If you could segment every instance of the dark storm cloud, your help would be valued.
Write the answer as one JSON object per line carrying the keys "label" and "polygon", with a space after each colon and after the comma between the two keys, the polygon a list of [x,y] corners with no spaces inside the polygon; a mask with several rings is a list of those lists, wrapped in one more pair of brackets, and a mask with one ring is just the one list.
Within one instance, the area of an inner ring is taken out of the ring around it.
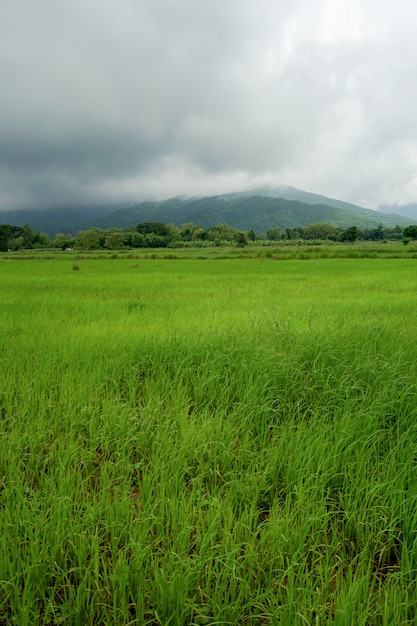
{"label": "dark storm cloud", "polygon": [[121,0],[116,4],[107,0],[3,0],[0,4],[0,69],[3,85],[0,107],[0,209],[64,204],[98,200],[122,200],[179,193],[215,193],[261,182],[292,185],[373,206],[388,201],[416,201],[417,132],[414,122],[416,44],[414,34],[416,11],[411,1],[405,0],[399,13],[393,2],[330,0],[313,3],[302,0],[230,0],[226,1],[178,0]]}

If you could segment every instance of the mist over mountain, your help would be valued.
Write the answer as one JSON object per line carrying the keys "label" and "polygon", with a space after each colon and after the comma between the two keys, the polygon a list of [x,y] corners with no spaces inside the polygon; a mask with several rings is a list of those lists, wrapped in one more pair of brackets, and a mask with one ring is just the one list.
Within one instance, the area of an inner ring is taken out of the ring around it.
{"label": "mist over mountain", "polygon": [[406,216],[367,209],[350,203],[286,186],[256,188],[228,194],[202,197],[176,197],[161,201],[145,201],[132,206],[120,205],[102,205],[59,209],[15,211],[0,213],[0,221],[19,226],[27,224],[52,236],[58,232],[62,232],[75,235],[78,231],[96,227],[101,229],[130,227],[142,222],[154,221],[173,224],[177,226],[190,222],[206,228],[222,222],[240,230],[253,230],[258,233],[265,232],[269,227],[289,228],[304,227],[317,222],[327,222],[336,227],[346,228],[354,225],[363,229],[373,229],[380,223],[386,226],[408,226],[411,220]]}
{"label": "mist over mountain", "polygon": [[417,206],[416,202],[411,204],[401,205],[385,205],[378,207],[378,211],[385,214],[390,214],[394,213],[401,216],[405,217],[409,220],[411,220],[415,223],[417,223]]}
{"label": "mist over mountain", "polygon": [[95,221],[124,206],[125,202],[115,204],[94,205],[78,206],[69,206],[56,208],[40,209],[25,209],[0,212],[0,223],[5,223],[17,226],[30,225],[33,230],[39,230],[51,236],[59,232],[74,234],[79,230],[78,225],[86,221]]}

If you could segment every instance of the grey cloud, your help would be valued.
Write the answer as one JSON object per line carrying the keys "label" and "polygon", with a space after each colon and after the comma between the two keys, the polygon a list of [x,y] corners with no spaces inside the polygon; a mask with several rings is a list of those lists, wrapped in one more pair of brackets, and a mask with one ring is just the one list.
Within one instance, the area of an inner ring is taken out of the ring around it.
{"label": "grey cloud", "polygon": [[414,171],[417,159],[416,128],[414,121],[415,83],[413,76],[417,52],[412,25],[417,12],[411,0],[404,1],[401,12],[390,2],[329,1],[231,0],[227,2],[195,0],[121,0],[116,4],[107,0],[37,0],[5,0],[0,5],[0,70],[4,84],[0,106],[0,209],[98,200],[135,199],[148,195],[167,196],[173,193],[217,193],[262,180],[288,184],[372,206],[393,201],[416,201],[417,191]]}

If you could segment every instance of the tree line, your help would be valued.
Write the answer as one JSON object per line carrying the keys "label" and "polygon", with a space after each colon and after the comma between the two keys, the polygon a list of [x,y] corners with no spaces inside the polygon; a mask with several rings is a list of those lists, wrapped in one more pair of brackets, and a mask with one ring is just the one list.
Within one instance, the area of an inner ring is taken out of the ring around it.
{"label": "tree line", "polygon": [[231,245],[242,246],[253,244],[265,245],[282,241],[316,241],[353,242],[358,240],[369,241],[397,241],[401,240],[405,243],[412,239],[417,239],[417,225],[411,225],[404,228],[399,226],[385,227],[382,223],[372,229],[360,229],[355,226],[339,228],[327,223],[318,223],[303,227],[282,229],[278,227],[271,227],[264,233],[257,234],[254,230],[242,231],[223,223],[205,228],[190,222],[178,227],[172,224],[165,224],[158,222],[145,222],[125,229],[115,228],[104,229],[92,228],[78,232],[76,236],[70,234],[58,233],[52,238],[39,230],[33,230],[28,224],[23,227],[0,224],[0,251],[6,252],[15,250],[44,248],[94,250],[102,249],[115,250],[137,248],[196,247]]}

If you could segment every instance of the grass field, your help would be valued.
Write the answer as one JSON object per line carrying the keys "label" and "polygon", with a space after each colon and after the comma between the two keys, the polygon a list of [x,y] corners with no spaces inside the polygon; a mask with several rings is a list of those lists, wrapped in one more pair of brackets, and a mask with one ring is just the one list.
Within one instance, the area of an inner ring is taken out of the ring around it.
{"label": "grass field", "polygon": [[278,262],[274,258],[172,259],[61,257],[0,262],[0,625],[209,625],[229,624],[398,625],[417,623],[417,381],[416,259],[322,259]]}

